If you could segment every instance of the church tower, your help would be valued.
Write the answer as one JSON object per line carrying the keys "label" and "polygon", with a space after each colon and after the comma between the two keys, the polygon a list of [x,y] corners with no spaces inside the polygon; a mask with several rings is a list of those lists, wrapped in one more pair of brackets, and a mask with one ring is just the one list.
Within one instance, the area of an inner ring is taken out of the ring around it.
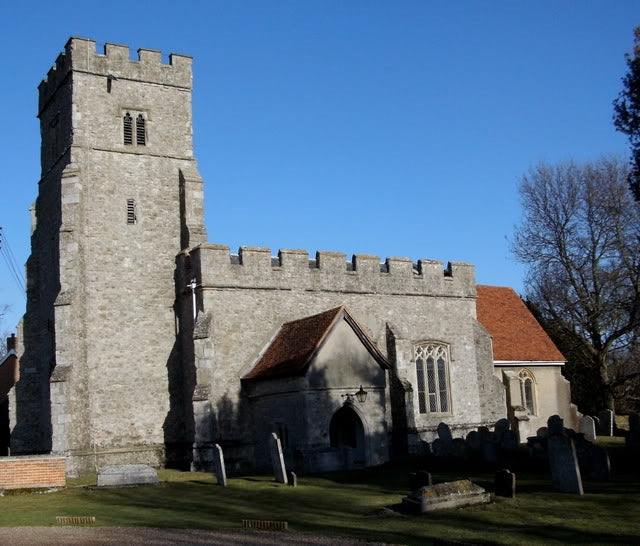
{"label": "church tower", "polygon": [[95,41],[72,37],[38,89],[42,171],[32,224],[32,252],[27,264],[28,300],[23,329],[24,349],[21,379],[16,388],[12,454],[50,452],[69,454],[68,473],[75,474],[110,464],[143,463],[157,465],[163,463],[165,445],[175,442],[175,411],[170,411],[170,376],[180,358],[175,315],[174,258],[180,250],[207,241],[203,221],[202,184],[192,149],[192,58],[174,53],[164,65],[159,51],[139,49],[137,60],[130,60],[129,47],[107,43],[102,54],[97,54]]}

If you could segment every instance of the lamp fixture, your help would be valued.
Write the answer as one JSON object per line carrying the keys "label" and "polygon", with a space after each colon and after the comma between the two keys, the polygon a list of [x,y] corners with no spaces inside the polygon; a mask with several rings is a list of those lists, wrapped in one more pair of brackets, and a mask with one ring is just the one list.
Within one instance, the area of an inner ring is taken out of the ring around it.
{"label": "lamp fixture", "polygon": [[368,392],[364,390],[363,386],[360,384],[360,389],[354,393],[349,393],[341,395],[344,398],[346,398],[345,403],[354,404],[354,397],[359,403],[364,404],[367,398]]}

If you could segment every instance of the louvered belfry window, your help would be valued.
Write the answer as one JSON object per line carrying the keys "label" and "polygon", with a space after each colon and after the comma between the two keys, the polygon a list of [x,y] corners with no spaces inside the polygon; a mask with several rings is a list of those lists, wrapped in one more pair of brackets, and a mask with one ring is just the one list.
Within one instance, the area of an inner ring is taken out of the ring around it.
{"label": "louvered belfry window", "polygon": [[416,373],[419,413],[450,413],[449,378],[449,354],[447,345],[435,343],[424,343],[416,346],[415,351]]}
{"label": "louvered belfry window", "polygon": [[137,224],[136,209],[135,200],[133,199],[127,199],[127,224]]}
{"label": "louvered belfry window", "polygon": [[127,112],[124,116],[123,121],[124,143],[126,145],[133,145],[132,119],[131,115]]}
{"label": "louvered belfry window", "polygon": [[136,119],[136,141],[137,145],[142,146],[146,145],[146,135],[145,120],[142,114],[139,114]]}

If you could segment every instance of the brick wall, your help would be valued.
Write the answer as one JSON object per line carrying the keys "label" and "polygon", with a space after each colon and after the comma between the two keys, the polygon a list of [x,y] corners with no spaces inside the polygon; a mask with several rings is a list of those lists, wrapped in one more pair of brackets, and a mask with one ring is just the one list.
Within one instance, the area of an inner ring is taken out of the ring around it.
{"label": "brick wall", "polygon": [[0,458],[0,489],[42,488],[49,487],[63,487],[66,485],[65,464],[65,458],[61,457],[39,456],[40,457],[4,457]]}

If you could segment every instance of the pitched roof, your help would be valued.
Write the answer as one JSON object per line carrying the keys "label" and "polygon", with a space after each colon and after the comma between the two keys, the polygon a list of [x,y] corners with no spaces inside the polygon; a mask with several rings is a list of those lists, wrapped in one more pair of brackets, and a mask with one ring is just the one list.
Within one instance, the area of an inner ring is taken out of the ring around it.
{"label": "pitched roof", "polygon": [[325,339],[337,322],[344,318],[354,330],[356,334],[374,357],[385,367],[389,366],[387,360],[363,329],[344,307],[338,307],[322,313],[283,324],[262,355],[258,359],[252,370],[243,376],[242,380],[263,379],[269,379],[303,374]]}
{"label": "pitched roof", "polygon": [[478,285],[476,307],[478,320],[489,332],[493,338],[494,361],[566,361],[564,357],[518,295],[512,288]]}

